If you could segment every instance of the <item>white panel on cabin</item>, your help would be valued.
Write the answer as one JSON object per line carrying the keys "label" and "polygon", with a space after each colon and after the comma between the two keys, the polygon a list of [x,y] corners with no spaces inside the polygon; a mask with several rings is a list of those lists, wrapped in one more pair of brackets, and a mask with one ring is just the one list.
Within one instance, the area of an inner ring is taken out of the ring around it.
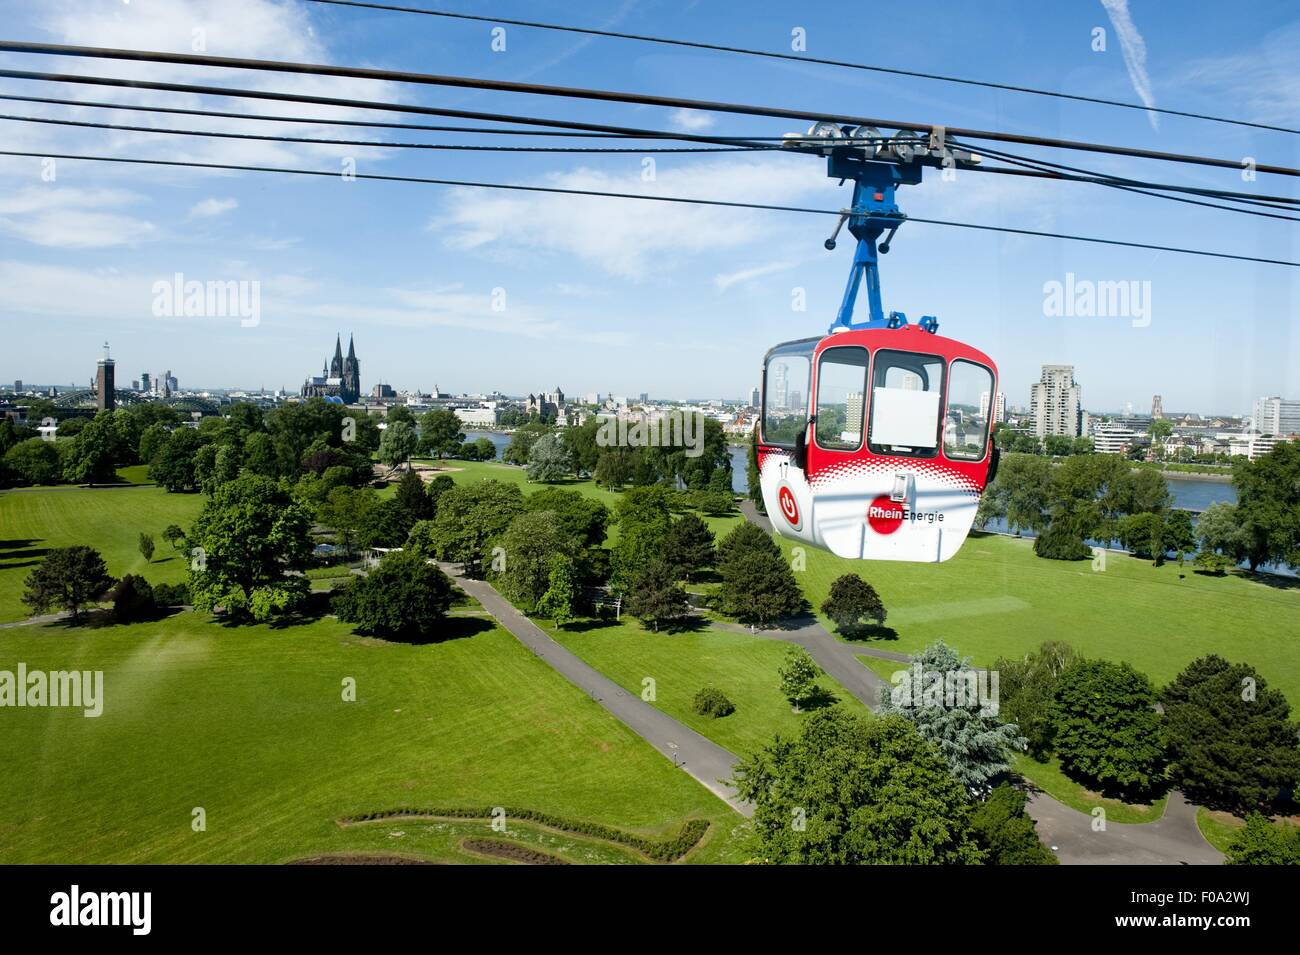
{"label": "white panel on cabin", "polygon": [[918,449],[936,448],[940,396],[938,392],[897,388],[877,387],[873,389],[871,419],[871,444],[885,445]]}

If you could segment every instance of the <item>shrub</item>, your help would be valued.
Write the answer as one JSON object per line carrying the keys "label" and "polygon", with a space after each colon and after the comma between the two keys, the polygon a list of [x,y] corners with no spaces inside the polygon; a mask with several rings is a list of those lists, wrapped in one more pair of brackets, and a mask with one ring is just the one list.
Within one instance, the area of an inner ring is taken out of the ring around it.
{"label": "shrub", "polygon": [[168,584],[164,582],[153,586],[153,597],[156,605],[160,607],[180,606],[191,603],[187,585],[183,583]]}
{"label": "shrub", "polygon": [[1227,865],[1300,865],[1300,829],[1290,825],[1277,826],[1261,813],[1256,812],[1247,817],[1246,825],[1233,839],[1227,850]]}
{"label": "shrub", "polygon": [[1198,553],[1193,562],[1196,572],[1218,576],[1222,576],[1234,565],[1234,561],[1226,555],[1212,551],[1203,551]]}
{"label": "shrub", "polygon": [[1037,556],[1048,559],[1073,561],[1091,557],[1091,550],[1079,534],[1064,521],[1054,520],[1045,532],[1034,540],[1034,549]]}
{"label": "shrub", "polygon": [[996,865],[1056,865],[1058,861],[1054,854],[1040,841],[1033,820],[1025,813],[1026,797],[1022,791],[1004,783],[994,788],[987,799],[976,807],[971,816],[971,829],[977,843],[987,854],[986,863]]}
{"label": "shrub", "polygon": [[716,718],[724,717],[734,712],[735,706],[723,692],[714,686],[704,686],[695,696],[692,705],[693,711],[700,715]]}
{"label": "shrub", "polygon": [[157,607],[154,591],[146,579],[138,575],[128,574],[119,581],[111,590],[109,596],[113,604],[113,616],[116,621],[124,623],[146,619],[153,615]]}

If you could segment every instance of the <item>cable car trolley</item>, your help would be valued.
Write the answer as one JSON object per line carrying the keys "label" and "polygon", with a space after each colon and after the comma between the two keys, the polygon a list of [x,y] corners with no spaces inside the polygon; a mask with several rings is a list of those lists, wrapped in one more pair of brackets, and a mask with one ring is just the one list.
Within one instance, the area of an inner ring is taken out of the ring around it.
{"label": "cable car trolley", "polygon": [[[990,440],[997,399],[997,368],[986,353],[938,333],[938,321],[930,315],[911,325],[901,312],[882,313],[878,260],[905,219],[895,203],[896,186],[920,183],[923,168],[977,163],[979,158],[945,146],[943,129],[936,128],[927,140],[905,131],[888,140],[870,126],[845,129],[831,123],[817,123],[806,136],[787,137],[785,146],[826,154],[830,177],[855,182],[852,201],[825,247],[830,250],[845,223],[857,242],[852,268],[836,320],[826,335],[778,344],[764,358],[757,454],[764,505],[778,533],[847,558],[928,562],[946,561],[957,552],[972,526],[982,491],[996,474],[997,452]],[[854,303],[861,285],[865,284],[870,315],[868,321],[853,322]]]}

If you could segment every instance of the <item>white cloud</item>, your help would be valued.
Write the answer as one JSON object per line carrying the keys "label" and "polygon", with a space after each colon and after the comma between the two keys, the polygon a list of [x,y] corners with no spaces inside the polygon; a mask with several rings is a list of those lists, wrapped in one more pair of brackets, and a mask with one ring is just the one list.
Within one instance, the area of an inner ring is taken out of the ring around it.
{"label": "white cloud", "polygon": [[[309,5],[268,0],[170,0],[166,3],[86,3],[82,0],[48,0],[40,6],[35,25],[54,42],[186,53],[205,52],[215,55],[306,62],[337,62],[347,59],[334,52],[314,33]],[[345,155],[377,160],[391,151],[375,148],[260,142],[119,131],[114,133],[13,124],[24,138],[23,150],[57,152],[92,151],[105,154],[229,164],[313,165]],[[394,84],[341,77],[317,77],[167,64],[6,54],[6,62],[28,69],[45,69],[153,81],[217,85],[289,93],[391,101],[401,97]],[[147,90],[80,87],[67,93],[74,97],[136,105],[218,109],[275,116],[352,118],[364,115],[364,111],[295,103],[215,98]],[[33,115],[116,120],[140,125],[139,117],[64,107],[34,107]],[[146,125],[176,129],[195,126],[193,117],[154,114]],[[223,132],[250,130],[247,120],[208,118],[202,127]],[[298,123],[257,122],[256,133],[303,135]],[[185,178],[230,174],[187,168]],[[22,92],[17,85],[0,83],[13,92]]]}
{"label": "white cloud", "polygon": [[1293,126],[1300,111],[1300,73],[1294,66],[1296,51],[1300,46],[1300,23],[1293,23],[1269,35],[1257,46],[1239,52],[1191,61],[1176,80],[1178,87],[1191,86],[1206,91],[1219,101],[1231,103],[1252,121]]}
{"label": "white cloud", "polygon": [[[451,191],[445,212],[429,223],[449,247],[463,250],[548,251],[589,262],[616,276],[636,280],[668,270],[699,255],[773,240],[775,213],[627,199],[544,194],[503,194],[463,187]],[[539,184],[549,187],[653,196],[671,196],[742,202],[758,200],[777,205],[807,194],[830,189],[821,168],[816,163],[742,160],[721,160],[660,170],[655,182],[643,182],[638,171],[618,175],[586,168],[548,175]],[[827,196],[826,207],[832,208],[834,200]]]}
{"label": "white cloud", "polygon": [[28,188],[0,198],[0,231],[38,245],[61,248],[98,248],[136,245],[156,232],[153,223],[114,211],[105,211],[137,202],[140,197],[127,191],[115,189],[82,189],[52,185]]}
{"label": "white cloud", "polygon": [[1128,0],[1099,0],[1107,13],[1121,45],[1122,54],[1132,86],[1148,110],[1148,118],[1154,130],[1158,128],[1158,115],[1149,111],[1157,105],[1146,67],[1146,45],[1143,37],[1132,20],[1128,7]]}
{"label": "white cloud", "polygon": [[208,198],[196,204],[190,209],[190,218],[197,218],[216,217],[233,210],[238,206],[237,200],[233,198],[220,199],[214,198]]}
{"label": "white cloud", "polygon": [[735,272],[715,275],[714,281],[717,288],[723,292],[735,285],[746,283],[760,277],[792,268],[797,264],[793,261],[781,260]]}
{"label": "white cloud", "polygon": [[710,114],[705,112],[683,108],[678,108],[669,115],[670,123],[674,129],[686,132],[699,132],[713,127],[716,119]]}

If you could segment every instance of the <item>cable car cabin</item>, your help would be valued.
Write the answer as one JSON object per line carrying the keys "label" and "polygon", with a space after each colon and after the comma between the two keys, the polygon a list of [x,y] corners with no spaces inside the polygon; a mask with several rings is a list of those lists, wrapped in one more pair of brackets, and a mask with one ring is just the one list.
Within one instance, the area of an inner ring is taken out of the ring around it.
{"label": "cable car cabin", "polygon": [[982,491],[995,472],[997,455],[989,439],[997,389],[996,366],[983,352],[912,324],[896,328],[853,330],[782,344],[770,350],[765,358],[758,458],[764,504],[777,532],[848,558],[940,562],[954,556],[971,528]]}

